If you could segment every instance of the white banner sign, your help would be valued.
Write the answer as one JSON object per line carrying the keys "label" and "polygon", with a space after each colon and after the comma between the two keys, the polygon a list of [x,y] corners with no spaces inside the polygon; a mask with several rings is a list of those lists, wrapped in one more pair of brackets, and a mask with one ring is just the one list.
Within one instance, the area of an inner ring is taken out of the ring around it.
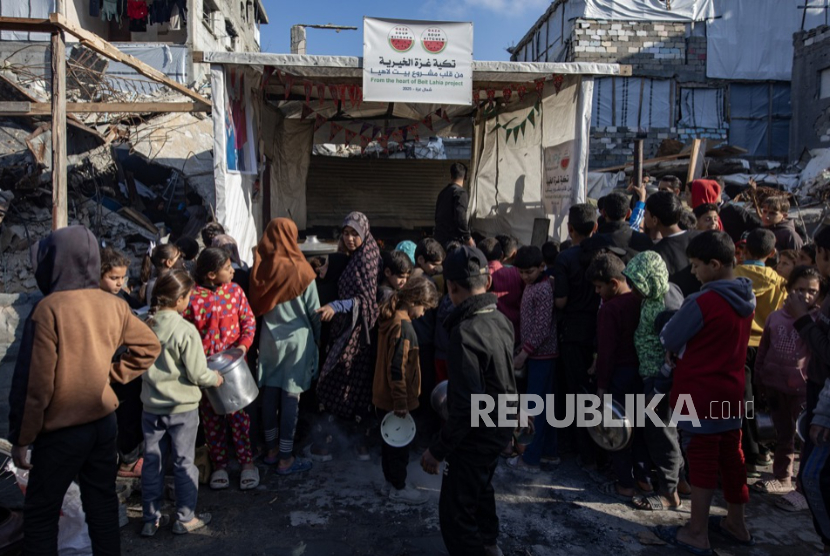
{"label": "white banner sign", "polygon": [[574,141],[567,141],[555,146],[544,148],[544,166],[542,200],[547,214],[560,214],[569,207],[571,201],[574,178],[574,166],[573,162],[574,148]]}
{"label": "white banner sign", "polygon": [[426,103],[435,104],[472,105],[473,23],[394,20],[364,17],[363,96],[365,101]]}

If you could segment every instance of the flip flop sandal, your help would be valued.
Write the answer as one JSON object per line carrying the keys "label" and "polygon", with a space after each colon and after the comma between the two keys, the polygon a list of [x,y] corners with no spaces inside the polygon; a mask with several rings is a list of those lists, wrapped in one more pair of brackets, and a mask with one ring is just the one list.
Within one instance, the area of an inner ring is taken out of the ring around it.
{"label": "flip flop sandal", "polygon": [[682,509],[683,505],[682,500],[678,506],[668,506],[664,504],[661,497],[655,494],[656,495],[642,496],[636,496],[631,499],[631,502],[636,509],[647,511],[678,511]]}
{"label": "flip flop sandal", "polygon": [[771,479],[773,480],[759,481],[751,485],[756,492],[770,494],[785,494],[793,490],[793,486],[786,486],[777,479]]}
{"label": "flip flop sandal", "polygon": [[672,545],[685,550],[697,556],[714,556],[714,551],[710,548],[703,548],[695,547],[677,539],[677,534],[681,527],[682,526],[656,526],[653,530],[656,536],[660,539]]}
{"label": "flip flop sandal", "polygon": [[597,486],[599,492],[607,496],[623,501],[631,502],[632,496],[627,496],[619,493],[616,488],[618,483],[615,481],[610,481]]}
{"label": "flip flop sandal", "polygon": [[794,490],[778,498],[775,503],[776,507],[782,510],[790,512],[796,512],[808,510],[809,506],[805,497],[799,492]]}
{"label": "flip flop sandal", "polygon": [[212,490],[221,490],[226,489],[230,487],[228,472],[224,469],[220,469],[215,471],[211,474],[210,481],[209,485]]}
{"label": "flip flop sandal", "polygon": [[159,529],[168,525],[170,521],[170,515],[163,514],[159,519],[153,522],[145,522],[142,528],[141,533],[141,537],[150,537],[154,536]]}
{"label": "flip flop sandal", "polygon": [[290,475],[290,474],[306,472],[312,469],[313,465],[312,461],[307,459],[303,459],[295,457],[294,461],[291,466],[284,468],[277,468],[275,472],[279,475]]}
{"label": "flip flop sandal", "polygon": [[740,539],[726,529],[722,527],[723,517],[721,516],[710,516],[708,522],[709,531],[713,531],[719,534],[726,539],[741,546],[754,546],[756,543],[754,536],[750,535],[750,539],[746,540]]}
{"label": "flip flop sandal", "polygon": [[210,513],[198,514],[194,519],[187,523],[185,523],[178,521],[172,526],[172,534],[179,535],[187,534],[196,530],[204,527],[210,523],[212,519],[212,515]]}
{"label": "flip flop sandal", "polygon": [[240,480],[240,490],[250,490],[254,489],[259,486],[260,482],[259,470],[256,468],[252,469],[248,469],[242,470]]}

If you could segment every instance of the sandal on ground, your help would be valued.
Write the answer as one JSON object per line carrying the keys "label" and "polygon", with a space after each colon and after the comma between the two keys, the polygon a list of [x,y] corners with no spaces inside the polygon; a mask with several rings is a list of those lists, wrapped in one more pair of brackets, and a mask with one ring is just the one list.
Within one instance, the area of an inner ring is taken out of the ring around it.
{"label": "sandal on ground", "polygon": [[119,469],[117,473],[118,477],[127,478],[141,478],[143,465],[143,458],[140,458],[130,467],[119,466]]}
{"label": "sandal on ground", "polygon": [[808,510],[809,508],[807,501],[803,494],[795,490],[794,490],[776,499],[775,506],[779,509],[790,512],[796,512]]}
{"label": "sandal on ground", "polygon": [[693,546],[677,539],[678,532],[681,528],[681,526],[656,526],[653,530],[656,536],[660,539],[672,545],[685,550],[697,556],[710,556],[714,555],[714,551],[710,548],[701,548]]}
{"label": "sandal on ground", "polygon": [[241,473],[240,482],[240,490],[251,490],[257,488],[260,483],[260,477],[258,468],[254,467],[253,469],[243,469]]}
{"label": "sandal on ground", "polygon": [[284,468],[277,467],[276,472],[279,475],[290,475],[290,474],[306,472],[312,469],[313,465],[311,460],[295,457],[293,462],[291,466]]}
{"label": "sandal on ground", "polygon": [[145,522],[142,528],[141,533],[141,537],[151,537],[155,535],[159,528],[164,527],[168,525],[170,521],[170,517],[164,513],[158,520],[149,522]]}
{"label": "sandal on ground", "polygon": [[309,444],[303,451],[303,455],[310,459],[314,462],[322,463],[332,461],[333,457],[331,453],[321,454],[317,454],[313,452],[313,444]]}
{"label": "sandal on ground", "polygon": [[212,490],[219,490],[226,489],[230,486],[228,472],[224,469],[218,469],[211,474],[210,479],[209,485]]}
{"label": "sandal on ground", "polygon": [[627,496],[622,494],[618,492],[617,488],[618,482],[616,481],[610,481],[605,483],[598,485],[598,489],[601,493],[605,495],[619,500],[626,501],[631,501],[632,496]]}
{"label": "sandal on ground", "polygon": [[210,523],[212,519],[211,513],[205,513],[194,516],[196,517],[189,522],[185,523],[178,521],[173,525],[172,530],[173,534],[178,535],[187,534],[196,530],[204,527]]}
{"label": "sandal on ground", "polygon": [[682,501],[676,506],[665,505],[662,499],[659,495],[653,494],[655,495],[641,496],[635,496],[630,500],[636,509],[650,511],[677,511],[682,509],[683,505]]}
{"label": "sandal on ground", "polygon": [[793,490],[793,485],[786,485],[777,479],[770,479],[772,480],[759,481],[752,484],[753,491],[754,490],[761,493],[776,494],[785,494]]}
{"label": "sandal on ground", "polygon": [[540,472],[540,468],[541,467],[527,464],[523,461],[522,456],[516,456],[507,460],[506,465],[511,469],[524,472],[531,474],[537,474]]}
{"label": "sandal on ground", "polygon": [[274,456],[270,456],[266,453],[262,458],[263,463],[270,466],[276,464],[280,461],[279,454],[278,454]]}
{"label": "sandal on ground", "polygon": [[710,532],[712,531],[717,533],[726,539],[736,544],[743,546],[754,546],[756,542],[754,537],[751,534],[749,540],[742,540],[726,529],[722,527],[722,523],[725,518],[721,516],[710,516],[708,522],[708,528]]}

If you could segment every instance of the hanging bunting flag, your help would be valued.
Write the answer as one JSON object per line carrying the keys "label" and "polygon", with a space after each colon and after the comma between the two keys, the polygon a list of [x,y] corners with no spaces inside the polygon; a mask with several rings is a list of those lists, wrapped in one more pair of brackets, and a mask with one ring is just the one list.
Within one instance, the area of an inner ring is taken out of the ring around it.
{"label": "hanging bunting flag", "polygon": [[322,116],[319,114],[317,114],[315,120],[314,131],[316,132],[320,127],[326,123],[326,119]]}
{"label": "hanging bunting flag", "polygon": [[448,115],[448,113],[446,109],[444,108],[441,109],[441,116],[447,123],[451,123],[451,121]]}
{"label": "hanging bunting flag", "polygon": [[345,140],[346,144],[351,144],[352,140],[355,138],[357,134],[353,131],[349,130],[351,129],[346,128],[344,132],[345,136]]}
{"label": "hanging bunting flag", "polygon": [[330,129],[330,133],[329,140],[332,141],[335,137],[343,128],[335,122],[331,122]]}
{"label": "hanging bunting flag", "polygon": [[410,128],[409,129],[409,126],[402,128],[400,131],[403,142],[406,142]]}
{"label": "hanging bunting flag", "polygon": [[531,123],[534,128],[535,126],[535,118],[536,108],[534,107],[530,112],[527,118],[527,120]]}
{"label": "hanging bunting flag", "polygon": [[368,145],[370,141],[370,139],[366,137],[361,135],[360,138],[361,149],[364,150]]}
{"label": "hanging bunting flag", "polygon": [[377,137],[381,130],[382,129],[378,126],[372,126],[372,133],[370,137],[370,139],[375,139],[373,138]]}
{"label": "hanging bunting flag", "polygon": [[526,121],[523,121],[520,126],[520,129],[523,137],[525,135]]}
{"label": "hanging bunting flag", "polygon": [[[279,70],[272,66],[265,66],[263,70],[263,77],[261,83],[261,89],[264,90],[269,82],[271,76],[276,69],[279,75]],[[278,76],[280,79],[281,81],[281,76]]]}
{"label": "hanging bunting flag", "polygon": [[347,94],[347,85],[343,84],[337,86],[338,94],[338,98],[341,104],[341,108],[345,108],[347,100],[346,96]]}
{"label": "hanging bunting flag", "polygon": [[495,97],[496,92],[495,89],[487,89],[486,93],[487,95],[488,103],[488,107],[492,109],[494,107]]}
{"label": "hanging bunting flag", "polygon": [[360,136],[364,136],[363,135],[371,126],[371,125],[365,122],[363,122],[359,133]]}
{"label": "hanging bunting flag", "polygon": [[540,79],[535,81],[535,87],[538,97],[541,99],[543,93],[544,87],[545,82],[544,79]]}
{"label": "hanging bunting flag", "polygon": [[560,91],[564,82],[564,75],[559,74],[555,74],[553,78],[553,82],[555,89],[557,95]]}
{"label": "hanging bunting flag", "polygon": [[325,84],[321,83],[317,83],[316,85],[318,97],[319,99],[318,106],[323,106],[325,99],[325,94],[326,88]]}
{"label": "hanging bunting flag", "polygon": [[473,104],[476,105],[478,104],[480,97],[480,89],[475,88],[474,90],[473,88],[473,95],[472,100],[473,98]]}
{"label": "hanging bunting flag", "polygon": [[352,108],[355,108],[356,104],[356,94],[357,96],[356,89],[357,85],[351,84],[353,85],[349,85],[347,90],[350,104]]}
{"label": "hanging bunting flag", "polygon": [[510,100],[512,96],[512,89],[508,87],[509,88],[505,88],[502,92],[505,104],[507,104]]}
{"label": "hanging bunting flag", "polygon": [[521,85],[517,87],[517,92],[520,101],[523,100],[523,99],[527,92],[527,89],[525,85]]}
{"label": "hanging bunting flag", "polygon": [[303,105],[302,108],[302,112],[301,119],[304,120],[309,116],[315,112],[307,105]]}
{"label": "hanging bunting flag", "polygon": [[432,114],[430,114],[425,117],[422,122],[424,126],[428,128],[431,131],[433,131]]}
{"label": "hanging bunting flag", "polygon": [[305,104],[309,106],[313,87],[313,82],[306,80],[304,80],[303,83],[305,98]]}
{"label": "hanging bunting flag", "polygon": [[291,93],[291,89],[294,81],[294,77],[288,73],[284,74],[285,92],[285,100],[288,100]]}
{"label": "hanging bunting flag", "polygon": [[336,85],[328,85],[328,90],[332,99],[336,105],[339,99],[338,93],[338,89]]}

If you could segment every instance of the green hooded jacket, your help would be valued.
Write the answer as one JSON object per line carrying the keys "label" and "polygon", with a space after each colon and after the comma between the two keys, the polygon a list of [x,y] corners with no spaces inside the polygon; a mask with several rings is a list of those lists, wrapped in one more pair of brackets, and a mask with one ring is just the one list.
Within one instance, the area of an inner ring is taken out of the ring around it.
{"label": "green hooded jacket", "polygon": [[639,324],[635,332],[634,341],[640,365],[639,370],[640,376],[644,378],[652,377],[658,374],[665,359],[665,352],[658,335],[655,330],[655,322],[659,314],[665,310],[664,297],[669,289],[669,279],[667,267],[660,255],[652,251],[648,251],[637,254],[627,265],[624,274],[643,299]]}

